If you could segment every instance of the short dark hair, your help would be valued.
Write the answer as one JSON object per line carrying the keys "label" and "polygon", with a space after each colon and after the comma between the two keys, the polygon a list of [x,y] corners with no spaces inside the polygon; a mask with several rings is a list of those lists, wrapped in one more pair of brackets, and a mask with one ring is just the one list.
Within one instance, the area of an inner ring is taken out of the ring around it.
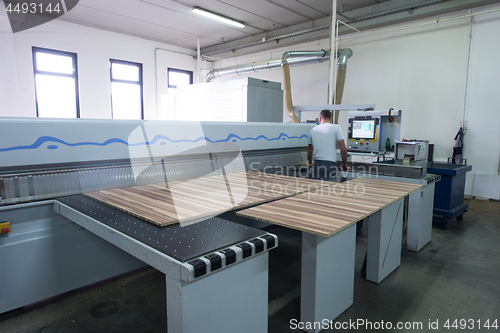
{"label": "short dark hair", "polygon": [[332,116],[331,111],[327,110],[322,110],[320,113],[320,117],[322,117],[322,118],[327,120],[332,119]]}

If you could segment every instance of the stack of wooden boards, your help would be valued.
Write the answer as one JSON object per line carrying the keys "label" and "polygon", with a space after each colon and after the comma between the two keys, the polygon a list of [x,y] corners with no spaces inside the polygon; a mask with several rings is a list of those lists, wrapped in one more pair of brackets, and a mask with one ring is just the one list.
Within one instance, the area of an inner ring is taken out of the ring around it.
{"label": "stack of wooden boards", "polygon": [[204,217],[216,215],[229,210],[239,209],[306,192],[316,190],[329,184],[321,181],[256,172],[246,172],[221,175],[212,175],[179,181],[121,188],[85,193],[85,196],[160,226],[164,226],[181,222],[199,219]]}
{"label": "stack of wooden boards", "polygon": [[229,210],[241,209],[251,206],[256,206],[237,212],[239,215],[327,237],[355,223],[398,200],[421,187],[420,185],[359,178],[343,183],[336,183],[255,172],[246,172],[221,175],[213,175],[186,180],[106,190],[83,194],[88,197],[160,226],[164,226],[181,222],[201,219],[208,216],[213,216]]}
{"label": "stack of wooden boards", "polygon": [[410,193],[422,187],[422,185],[377,180],[362,178],[357,178],[343,183],[331,183],[326,187],[321,187],[316,191],[312,191],[270,203],[254,207],[237,212],[237,215],[243,216],[322,236],[329,237],[406,196]]}

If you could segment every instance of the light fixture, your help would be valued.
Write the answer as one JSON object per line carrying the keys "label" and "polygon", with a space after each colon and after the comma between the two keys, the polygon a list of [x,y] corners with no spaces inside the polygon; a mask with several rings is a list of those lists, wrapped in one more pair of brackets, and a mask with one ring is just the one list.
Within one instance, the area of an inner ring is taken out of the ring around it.
{"label": "light fixture", "polygon": [[244,24],[240,22],[226,17],[216,13],[214,13],[198,7],[195,7],[191,10],[195,13],[215,20],[241,28],[244,28],[245,26]]}

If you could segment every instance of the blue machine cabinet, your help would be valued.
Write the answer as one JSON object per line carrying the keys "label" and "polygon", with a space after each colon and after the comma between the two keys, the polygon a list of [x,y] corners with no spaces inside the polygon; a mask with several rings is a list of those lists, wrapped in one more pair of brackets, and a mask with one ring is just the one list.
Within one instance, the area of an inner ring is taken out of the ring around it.
{"label": "blue machine cabinet", "polygon": [[441,181],[437,182],[435,187],[434,204],[433,214],[439,216],[442,220],[441,228],[444,230],[448,229],[448,222],[454,218],[461,219],[463,214],[468,208],[468,204],[463,202],[464,196],[466,173],[472,170],[472,165],[466,165],[466,160],[464,159],[464,165],[458,164],[452,164],[449,158],[448,163],[440,163],[432,162],[426,172],[441,175]]}

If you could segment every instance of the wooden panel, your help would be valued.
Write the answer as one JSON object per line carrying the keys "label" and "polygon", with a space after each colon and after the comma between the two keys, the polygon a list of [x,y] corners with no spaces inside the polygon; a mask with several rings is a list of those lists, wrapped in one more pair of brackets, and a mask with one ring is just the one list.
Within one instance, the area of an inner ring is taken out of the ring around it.
{"label": "wooden panel", "polygon": [[213,175],[191,179],[123,188],[98,191],[83,194],[88,197],[150,222],[161,226],[194,220],[228,211],[274,200],[309,191],[329,184],[321,181],[253,172]]}
{"label": "wooden panel", "polygon": [[420,185],[359,178],[346,182],[332,185],[281,200],[240,211],[236,214],[243,216],[319,235],[328,237],[378,211],[423,186]]}

